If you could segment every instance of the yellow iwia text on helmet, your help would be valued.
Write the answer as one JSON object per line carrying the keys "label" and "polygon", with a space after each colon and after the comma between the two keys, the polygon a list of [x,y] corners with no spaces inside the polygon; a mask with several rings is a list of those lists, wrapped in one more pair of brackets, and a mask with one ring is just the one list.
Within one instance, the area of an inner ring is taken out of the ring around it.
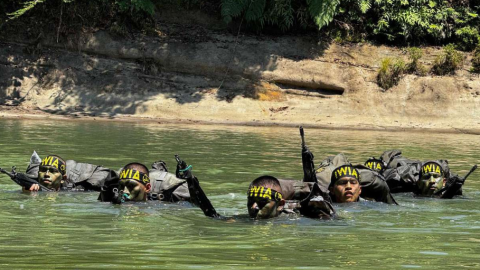
{"label": "yellow iwia text on helmet", "polygon": [[66,170],[66,164],[62,160],[55,156],[48,156],[42,160],[41,166],[49,166],[54,167],[58,170],[63,174],[65,174]]}
{"label": "yellow iwia text on helmet", "polygon": [[253,198],[258,198],[272,200],[279,201],[283,199],[282,194],[270,188],[266,188],[262,186],[252,186],[248,191],[248,197]]}
{"label": "yellow iwia text on helmet", "polygon": [[119,175],[120,180],[127,179],[129,179],[137,181],[145,185],[149,183],[150,183],[150,179],[148,175],[139,171],[132,169],[125,169],[120,172],[120,177]]}
{"label": "yellow iwia text on helmet", "polygon": [[443,174],[443,170],[439,164],[435,162],[428,162],[422,166],[422,174],[432,173],[436,173],[444,175]]}

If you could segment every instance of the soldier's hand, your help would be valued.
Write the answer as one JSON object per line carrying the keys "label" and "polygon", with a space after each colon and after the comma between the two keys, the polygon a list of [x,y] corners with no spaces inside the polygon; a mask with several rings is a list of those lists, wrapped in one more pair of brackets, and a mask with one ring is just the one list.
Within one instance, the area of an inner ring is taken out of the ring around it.
{"label": "soldier's hand", "polygon": [[40,190],[40,186],[38,184],[34,184],[30,187],[29,191],[39,191]]}
{"label": "soldier's hand", "polygon": [[302,157],[304,157],[310,160],[313,160],[314,158],[313,153],[305,146],[306,147],[302,148]]}
{"label": "soldier's hand", "polygon": [[454,184],[458,184],[462,185],[464,183],[464,179],[463,179],[457,175],[453,175],[455,176],[450,177],[447,181],[445,186],[448,187],[449,187]]}
{"label": "soldier's hand", "polygon": [[177,178],[186,179],[188,179],[192,177],[192,166],[187,166],[186,162],[182,160],[182,161],[177,163],[176,172],[176,174]]}

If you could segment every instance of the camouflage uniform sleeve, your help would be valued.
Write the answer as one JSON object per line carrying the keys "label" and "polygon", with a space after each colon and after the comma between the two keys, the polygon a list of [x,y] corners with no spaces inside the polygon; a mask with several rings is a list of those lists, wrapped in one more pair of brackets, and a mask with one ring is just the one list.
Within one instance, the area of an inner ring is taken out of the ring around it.
{"label": "camouflage uniform sleeve", "polygon": [[176,202],[179,201],[190,201],[190,194],[188,189],[188,185],[186,180],[178,178],[173,174],[168,173],[162,184],[162,192],[164,196],[163,200],[166,201]]}
{"label": "camouflage uniform sleeve", "polygon": [[190,194],[188,189],[188,185],[186,182],[180,185],[173,189],[172,196],[171,196],[173,201],[189,201],[190,199]]}

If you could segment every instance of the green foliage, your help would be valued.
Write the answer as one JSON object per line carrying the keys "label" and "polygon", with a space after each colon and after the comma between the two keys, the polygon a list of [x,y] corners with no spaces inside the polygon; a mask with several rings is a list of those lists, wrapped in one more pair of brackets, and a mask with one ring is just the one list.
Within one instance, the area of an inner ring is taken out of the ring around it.
{"label": "green foliage", "polygon": [[[96,3],[105,2],[110,2],[110,4],[116,6],[121,13],[138,14],[145,13],[149,15],[153,15],[155,11],[155,6],[152,0],[97,0]],[[33,9],[38,5],[48,1],[46,0],[34,0],[23,2],[23,7],[13,12],[8,14],[10,19],[16,19]],[[63,3],[79,2],[82,0],[61,0],[58,2]],[[94,0],[89,1],[95,2]],[[50,0],[48,2],[52,2]]]}
{"label": "green foliage", "polygon": [[[300,28],[309,29],[316,31],[321,30],[323,35],[342,42],[361,42],[365,40],[374,40],[381,43],[400,44],[404,45],[417,44],[431,44],[435,45],[453,43],[461,50],[473,50],[478,43],[480,35],[480,0],[447,1],[443,0],[285,0],[47,0],[7,0],[6,5],[3,0],[0,7],[9,5],[9,11],[17,10],[9,14],[12,19],[20,17],[41,4],[46,5],[50,3],[58,8],[53,12],[58,11],[59,3],[71,2],[95,5],[98,13],[102,13],[103,7],[106,6],[112,20],[127,24],[126,30],[131,23],[140,28],[147,24],[151,26],[156,4],[166,4],[188,8],[208,9],[211,15],[220,14],[226,23],[230,23],[234,20],[245,22],[247,27],[258,30],[263,29],[267,31],[278,29],[285,31],[295,31]],[[123,26],[117,25],[119,32],[123,32]],[[0,22],[6,18],[0,15]]]}
{"label": "green foliage", "polygon": [[423,53],[421,49],[416,47],[412,47],[408,49],[408,53],[410,62],[406,65],[406,72],[411,74],[415,74],[419,76],[424,76],[427,74],[427,70],[419,61],[419,60],[423,55]]}
{"label": "green foliage", "polygon": [[383,43],[396,43],[401,42],[405,44],[418,43],[431,43],[435,44],[453,42],[466,45],[461,47],[469,50],[475,47],[476,38],[475,37],[480,30],[480,20],[478,14],[480,7],[471,1],[469,6],[467,1],[411,0],[342,0],[335,20],[341,21],[351,27],[347,30],[365,33],[369,39],[375,39]]}
{"label": "green foliage", "polygon": [[[263,27],[268,24],[286,31],[297,25],[304,27],[315,26],[319,29],[328,27],[327,31],[334,38],[345,40],[362,40],[366,38],[375,39],[382,42],[425,43],[437,43],[456,42],[463,50],[472,50],[476,45],[480,30],[479,7],[471,1],[470,6],[464,1],[412,0],[292,0],[221,0],[222,4],[221,13],[225,21],[229,23],[235,18],[245,18],[249,23]],[[332,25],[334,18],[336,23]]]}
{"label": "green foliage", "polygon": [[357,3],[360,10],[362,14],[365,14],[372,6],[372,5],[371,1],[367,0],[359,0]]}
{"label": "green foliage", "polygon": [[380,69],[377,76],[377,83],[382,89],[386,90],[396,85],[397,85],[405,71],[406,66],[403,60],[399,59],[386,58],[382,60]]}
{"label": "green foliage", "polygon": [[328,25],[333,19],[336,14],[336,10],[340,3],[340,0],[307,0],[307,5],[308,3],[310,13],[313,18],[315,23],[318,27],[320,29],[323,27]]}
{"label": "green foliage", "polygon": [[294,23],[295,19],[295,12],[292,6],[292,0],[278,0],[274,1],[268,1],[268,3],[264,14],[261,19],[261,24],[262,28],[265,24],[276,26],[282,30],[282,31],[286,31],[292,27]]}
{"label": "green foliage", "polygon": [[250,1],[250,3],[245,12],[245,17],[247,21],[254,21],[259,19],[262,17],[266,4],[266,0],[256,0],[254,1]]}
{"label": "green foliage", "polygon": [[385,37],[389,40],[417,41],[423,38],[428,38],[436,41],[440,41],[452,37],[455,28],[452,24],[458,23],[458,19],[462,18],[461,8],[455,9],[448,2],[427,0],[408,1],[408,0],[397,1],[387,0],[375,0],[372,9],[372,13],[376,14],[378,18],[376,25],[370,25],[373,29],[373,33],[379,37]]}
{"label": "green foliage", "polygon": [[471,72],[478,73],[480,73],[480,44],[479,44],[474,52],[474,53],[471,63],[472,61],[472,65]]}
{"label": "green foliage", "polygon": [[284,31],[291,29],[294,25],[298,25],[304,28],[314,24],[320,29],[328,25],[333,19],[337,12],[337,8],[340,4],[340,0],[305,0],[301,1],[293,0],[222,0],[221,5],[221,14],[225,22],[229,23],[235,18],[243,18],[251,24],[257,24],[263,27],[268,24],[279,28]]}
{"label": "green foliage", "polygon": [[467,26],[459,29],[455,31],[455,33],[459,40],[459,46],[464,50],[471,50],[475,48],[479,42],[480,37],[479,33],[477,29],[471,26]]}
{"label": "green foliage", "polygon": [[[30,1],[24,1],[26,2],[20,1],[13,1],[16,2],[22,2],[23,7],[13,12],[8,14],[10,20],[18,18],[34,8],[36,6],[45,2],[47,1],[45,0],[32,0]],[[76,0],[62,0],[59,2],[64,3],[69,3],[74,1]]]}
{"label": "green foliage", "polygon": [[28,11],[33,9],[37,4],[40,4],[46,1],[47,0],[34,0],[32,1],[27,1],[23,3],[23,8],[20,9],[14,12],[8,14],[10,18],[11,19],[15,19],[23,15]]}
{"label": "green foliage", "polygon": [[438,75],[454,74],[456,70],[460,69],[463,65],[464,57],[462,53],[456,50],[454,44],[449,44],[445,46],[444,45],[443,54],[437,57],[432,68],[432,73]]}
{"label": "green foliage", "polygon": [[230,23],[233,18],[239,17],[243,14],[245,19],[250,22],[260,20],[263,16],[267,1],[265,0],[222,0],[221,11],[222,16],[225,22]]}
{"label": "green foliage", "polygon": [[230,23],[231,22],[233,18],[238,17],[242,14],[247,7],[248,0],[223,0],[221,6],[221,14],[223,18],[226,23]]}
{"label": "green foliage", "polygon": [[121,12],[129,13],[132,14],[137,13],[141,13],[143,12],[150,15],[153,15],[155,11],[155,7],[154,3],[150,0],[115,0],[115,3],[118,7]]}

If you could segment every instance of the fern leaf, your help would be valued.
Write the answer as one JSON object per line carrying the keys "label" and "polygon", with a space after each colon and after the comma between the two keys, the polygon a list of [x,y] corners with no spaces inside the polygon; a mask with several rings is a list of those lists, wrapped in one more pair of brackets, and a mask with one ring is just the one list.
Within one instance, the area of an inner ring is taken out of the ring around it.
{"label": "fern leaf", "polygon": [[365,14],[371,7],[371,1],[369,0],[359,0],[358,3],[359,8],[362,13]]}
{"label": "fern leaf", "polygon": [[9,17],[9,19],[15,19],[21,16],[27,12],[28,11],[32,9],[38,4],[40,4],[46,1],[47,0],[34,0],[32,1],[28,1],[23,4],[24,5],[23,8],[16,11],[12,13],[7,14]]}
{"label": "fern leaf", "polygon": [[226,23],[230,23],[232,19],[241,15],[248,6],[248,5],[250,1],[248,0],[223,0],[221,6],[221,14],[223,18]]}
{"label": "fern leaf", "polygon": [[153,15],[155,11],[155,7],[154,3],[150,0],[131,0],[131,5],[132,5],[134,10],[137,11],[143,11],[151,15]]}
{"label": "fern leaf", "polygon": [[336,14],[336,10],[340,3],[340,0],[307,0],[307,4],[309,5],[309,9],[310,13],[319,29],[320,29],[329,24],[333,19]]}
{"label": "fern leaf", "polygon": [[266,0],[249,0],[248,6],[246,11],[245,14],[245,19],[248,21],[255,21],[262,17],[265,9],[266,4]]}

